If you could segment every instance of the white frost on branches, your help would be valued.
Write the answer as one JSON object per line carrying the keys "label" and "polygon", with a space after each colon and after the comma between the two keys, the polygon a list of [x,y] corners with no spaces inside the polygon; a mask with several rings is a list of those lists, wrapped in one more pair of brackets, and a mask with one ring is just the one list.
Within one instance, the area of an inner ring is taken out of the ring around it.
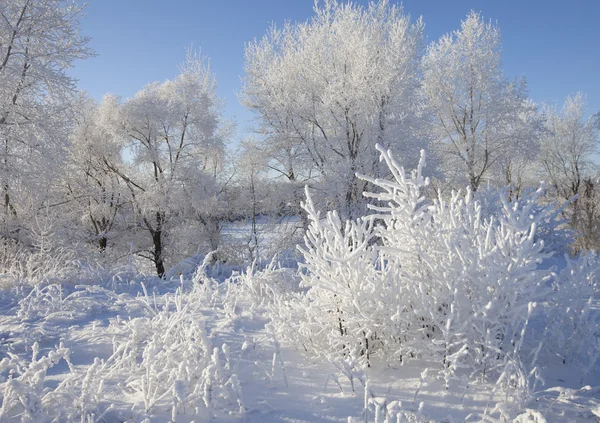
{"label": "white frost on branches", "polygon": [[417,168],[408,174],[396,161],[390,151],[380,149],[382,159],[391,171],[392,179],[385,180],[362,177],[381,191],[364,194],[373,201],[371,216],[343,223],[335,212],[329,212],[324,218],[316,211],[309,194],[305,206],[310,222],[303,249],[306,271],[302,276],[302,284],[308,291],[280,302],[271,315],[279,335],[290,340],[312,354],[327,357],[333,361],[352,356],[360,366],[368,365],[373,357],[402,361],[416,357],[432,357],[440,359],[440,373],[448,384],[459,368],[466,367],[476,376],[501,371],[507,351],[512,350],[528,320],[530,304],[546,299],[552,273],[539,265],[552,254],[544,252],[544,242],[536,236],[537,226],[553,211],[552,206],[540,209],[535,205],[543,189],[518,202],[510,202],[505,192],[499,194],[503,204],[496,215],[483,216],[481,205],[470,190],[452,193],[450,198],[426,199],[422,193],[430,181],[422,174],[426,159],[423,152]]}

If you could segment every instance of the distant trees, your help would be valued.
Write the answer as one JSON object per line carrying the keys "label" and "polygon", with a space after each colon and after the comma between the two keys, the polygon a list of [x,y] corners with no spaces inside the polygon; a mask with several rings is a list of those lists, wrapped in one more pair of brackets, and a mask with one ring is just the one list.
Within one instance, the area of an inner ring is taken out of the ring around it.
{"label": "distant trees", "polygon": [[[116,224],[132,241],[140,231],[148,235],[136,238],[135,253],[152,261],[158,276],[163,276],[166,269],[165,261],[167,257],[175,258],[178,250],[186,250],[185,245],[197,226],[205,226],[211,246],[215,246],[220,229],[213,221],[223,211],[218,198],[220,192],[217,175],[223,165],[225,142],[229,130],[221,116],[222,103],[216,95],[216,82],[205,61],[190,51],[179,75],[174,80],[150,84],[141,90],[132,98],[122,102],[116,97],[107,94],[99,105],[87,99],[82,99],[71,136],[69,167],[65,169],[63,187],[66,207],[76,220],[78,214],[84,225],[85,241],[95,243],[101,252],[107,248]],[[194,240],[195,248],[182,254],[196,253],[201,240]],[[188,227],[188,231],[178,231],[184,225]]]}
{"label": "distant trees", "polygon": [[536,132],[539,127],[535,106],[527,100],[524,80],[511,83],[504,77],[500,64],[500,33],[497,27],[486,23],[478,13],[471,12],[461,24],[461,29],[446,35],[430,46],[423,59],[423,75],[422,90],[426,105],[432,114],[431,133],[436,142],[436,149],[445,162],[445,177],[467,181],[472,190],[476,190],[495,165],[503,167],[506,182],[510,183],[513,163],[511,157],[524,157],[531,161],[536,155]]}
{"label": "distant trees", "polygon": [[86,96],[79,102],[79,113],[75,115],[74,125],[70,138],[69,154],[63,178],[63,192],[66,214],[71,222],[82,222],[82,241],[95,243],[101,251],[106,251],[110,239],[114,237],[115,227],[122,215],[123,209],[131,200],[126,184],[114,170],[123,167],[122,142],[116,130],[120,124],[120,101],[116,96],[106,95],[98,105]]}
{"label": "distant trees", "polygon": [[[504,75],[501,64],[501,41],[499,29],[476,12],[469,13],[459,29],[432,43],[422,56],[423,23],[419,20],[413,25],[401,9],[385,1],[370,3],[367,8],[353,3],[343,4],[335,0],[316,3],[314,16],[308,22],[272,27],[261,40],[250,43],[246,49],[245,75],[241,101],[258,116],[260,138],[271,176],[280,175],[296,188],[307,182],[314,188],[313,195],[319,207],[338,210],[342,218],[355,217],[365,213],[363,194],[370,182],[357,178],[356,174],[372,174],[380,178],[390,177],[378,161],[374,146],[378,144],[395,152],[400,159],[415,157],[417,148],[429,149],[436,178],[434,187],[462,188],[467,183],[474,192],[483,184],[510,185],[510,195],[519,196],[528,185],[537,184],[541,162],[543,178],[551,182],[556,194],[565,199],[582,192],[584,181],[589,198],[594,192],[595,181],[589,178],[597,139],[592,120],[584,124],[580,96],[571,100],[564,118],[547,108],[540,113],[539,107],[528,96],[525,78],[510,80]],[[587,226],[592,227],[591,211],[599,208],[588,198],[585,205]],[[567,123],[567,114],[573,117],[579,124]],[[416,163],[401,163],[409,168]],[[572,208],[577,211],[578,199]]]}
{"label": "distant trees", "polygon": [[594,177],[598,169],[597,165],[594,160],[594,154],[598,152],[598,136],[600,129],[597,122],[594,118],[586,119],[587,108],[585,96],[580,92],[566,98],[560,113],[555,107],[546,107],[544,111],[545,117],[545,132],[542,138],[539,160],[543,171],[543,175],[552,185],[558,196],[565,200],[580,193],[586,178]]}
{"label": "distant trees", "polygon": [[292,181],[299,179],[317,181],[321,199],[347,216],[357,212],[356,205],[361,202],[365,184],[356,177],[356,173],[379,173],[379,164],[374,147],[376,143],[398,150],[408,148],[414,136],[412,131],[416,113],[415,94],[417,89],[418,61],[422,39],[423,23],[419,21],[413,25],[401,9],[384,1],[372,3],[366,8],[353,3],[341,3],[335,0],[329,0],[315,6],[315,16],[307,23],[287,24],[282,28],[273,28],[259,41],[250,43],[247,48],[242,102],[260,117],[260,130],[269,149],[272,168]]}
{"label": "distant trees", "polygon": [[578,195],[572,202],[570,209],[570,218],[573,226],[581,231],[580,245],[586,248],[600,248],[597,231],[600,224],[600,196],[598,192],[598,163],[594,156],[599,152],[598,146],[600,130],[599,122],[595,116],[586,119],[587,111],[586,97],[581,93],[576,93],[566,99],[560,112],[554,107],[546,106],[544,110],[545,130],[541,139],[541,146],[538,162],[541,168],[540,177],[547,181],[551,186],[555,195],[562,200],[568,200]]}
{"label": "distant trees", "polygon": [[265,173],[268,168],[266,164],[268,159],[258,143],[253,139],[242,140],[240,156],[237,162],[238,167],[238,171],[242,179],[240,196],[242,202],[246,204],[250,209],[244,214],[250,218],[250,224],[251,228],[247,243],[250,262],[257,260],[260,256],[257,220],[259,216],[260,212],[264,210],[265,194],[267,194]]}

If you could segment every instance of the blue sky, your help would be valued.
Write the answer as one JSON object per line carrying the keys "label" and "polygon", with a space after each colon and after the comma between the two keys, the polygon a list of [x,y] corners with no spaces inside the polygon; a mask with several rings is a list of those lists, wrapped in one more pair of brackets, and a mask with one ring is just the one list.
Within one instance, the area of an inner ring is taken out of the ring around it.
{"label": "blue sky", "polygon": [[[91,37],[90,46],[97,52],[97,57],[77,62],[69,73],[79,79],[79,87],[98,99],[108,92],[128,98],[148,83],[173,78],[178,72],[177,65],[184,61],[186,49],[192,44],[210,58],[212,72],[216,74],[219,95],[227,102],[226,116],[238,120],[238,136],[248,133],[252,115],[239,105],[236,95],[241,86],[240,78],[243,74],[244,46],[248,42],[263,35],[272,22],[280,26],[285,20],[304,21],[312,15],[313,0],[90,0],[86,15],[81,24],[81,34]],[[577,91],[586,92],[590,112],[600,111],[600,0],[572,0],[568,2],[552,0],[407,0],[403,2],[405,11],[415,18],[423,15],[428,43],[457,28],[470,10],[476,10],[499,25],[503,36],[503,61],[505,74],[510,77],[525,75],[527,79],[531,97],[537,102],[561,104],[566,96]]]}

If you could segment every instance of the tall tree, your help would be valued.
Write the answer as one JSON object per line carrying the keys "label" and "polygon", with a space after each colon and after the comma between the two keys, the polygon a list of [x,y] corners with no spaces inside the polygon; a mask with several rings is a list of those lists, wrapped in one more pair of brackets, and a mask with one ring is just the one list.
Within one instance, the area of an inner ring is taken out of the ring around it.
{"label": "tall tree", "polygon": [[86,47],[87,39],[79,35],[79,20],[84,9],[71,0],[11,0],[0,2],[0,184],[2,192],[2,236],[15,239],[21,238],[20,232],[26,211],[35,211],[47,197],[48,181],[56,176],[57,164],[61,159],[63,147],[68,135],[69,106],[75,87],[75,81],[64,72],[75,60],[90,57],[91,51]]}
{"label": "tall tree", "polygon": [[317,182],[321,197],[331,207],[339,209],[346,216],[352,215],[361,199],[365,183],[356,178],[356,173],[380,174],[378,158],[374,147],[376,143],[398,150],[407,148],[413,137],[418,62],[423,26],[421,20],[413,25],[401,9],[384,0],[370,4],[365,8],[355,3],[342,3],[335,0],[315,4],[315,16],[303,24],[287,24],[281,28],[274,27],[260,40],[247,46],[242,102],[260,117],[260,130],[271,153],[271,167],[291,181],[302,179]]}
{"label": "tall tree", "polygon": [[202,175],[216,175],[223,156],[225,134],[221,114],[222,103],[216,95],[216,82],[205,61],[190,52],[186,62],[181,68],[181,73],[172,81],[148,85],[122,106],[123,120],[121,134],[129,141],[125,148],[131,159],[122,166],[116,166],[112,169],[128,186],[140,225],[149,232],[152,242],[149,251],[158,275],[162,277],[165,272],[166,236],[177,218],[181,218],[185,208],[182,200],[188,195],[202,192],[193,189],[196,184],[201,183]]}
{"label": "tall tree", "polygon": [[252,262],[260,259],[258,224],[257,219],[261,211],[261,205],[265,200],[266,194],[266,183],[265,179],[267,157],[259,144],[252,138],[242,141],[240,155],[237,162],[238,172],[241,178],[241,201],[247,208],[246,216],[250,217],[250,232],[247,243],[249,256],[249,260]]}
{"label": "tall tree", "polygon": [[[583,93],[576,93],[566,99],[560,112],[554,107],[546,107],[544,111],[545,117],[545,131],[541,141],[541,147],[539,157],[542,173],[542,177],[551,183],[557,196],[563,200],[567,200],[576,195],[590,196],[594,192],[592,180],[596,177],[598,167],[593,157],[598,151],[598,136],[600,129],[597,118],[593,116],[586,120],[587,108],[586,99]],[[572,219],[574,226],[578,226],[580,207],[580,202],[577,198],[572,204]]]}
{"label": "tall tree", "polygon": [[500,61],[500,31],[495,25],[485,23],[483,17],[472,11],[462,23],[460,30],[446,35],[429,47],[423,59],[423,77],[422,92],[427,106],[432,114],[431,129],[433,138],[437,141],[437,150],[445,163],[447,175],[467,180],[472,190],[476,190],[493,167],[499,165],[506,170],[506,178],[510,179],[511,163],[510,156],[519,156],[532,159],[536,151],[535,135],[538,125],[535,116],[535,106],[527,100],[526,86],[524,80],[511,83],[503,74]]}
{"label": "tall tree", "polygon": [[71,223],[80,221],[83,225],[76,225],[82,235],[83,240],[97,245],[100,251],[105,251],[111,238],[116,235],[115,227],[122,215],[123,209],[131,201],[125,182],[112,170],[123,166],[123,140],[119,138],[115,130],[120,124],[120,101],[116,96],[106,95],[99,104],[88,98],[82,98],[78,112],[75,117],[75,124],[70,137],[69,158],[63,173],[63,186],[62,197],[58,204],[64,205],[64,214],[71,219]]}

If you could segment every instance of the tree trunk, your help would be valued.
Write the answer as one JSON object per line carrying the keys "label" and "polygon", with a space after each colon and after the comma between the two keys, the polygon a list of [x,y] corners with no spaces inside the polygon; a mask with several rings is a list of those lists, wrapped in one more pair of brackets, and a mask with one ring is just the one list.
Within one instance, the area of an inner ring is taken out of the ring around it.
{"label": "tree trunk", "polygon": [[106,250],[107,246],[107,238],[106,236],[102,236],[99,240],[99,247],[102,252],[103,252]]}
{"label": "tree trunk", "polygon": [[164,278],[165,270],[163,256],[162,233],[162,228],[164,221],[164,215],[160,212],[156,212],[156,229],[150,231],[152,236],[154,250],[153,251],[153,260],[155,264],[157,273],[160,278]]}
{"label": "tree trunk", "polygon": [[220,236],[221,228],[220,223],[218,217],[209,217],[207,220],[206,228],[208,235],[211,251],[215,251],[218,249],[220,242]]}
{"label": "tree trunk", "polygon": [[250,180],[251,184],[250,188],[251,190],[252,206],[251,229],[251,237],[248,243],[249,252],[251,261],[258,260],[259,254],[257,234],[257,204],[254,175],[251,175]]}
{"label": "tree trunk", "polygon": [[152,231],[152,237],[154,249],[153,254],[153,260],[155,264],[157,275],[161,278],[163,278],[165,271],[163,259],[162,248],[162,230]]}

